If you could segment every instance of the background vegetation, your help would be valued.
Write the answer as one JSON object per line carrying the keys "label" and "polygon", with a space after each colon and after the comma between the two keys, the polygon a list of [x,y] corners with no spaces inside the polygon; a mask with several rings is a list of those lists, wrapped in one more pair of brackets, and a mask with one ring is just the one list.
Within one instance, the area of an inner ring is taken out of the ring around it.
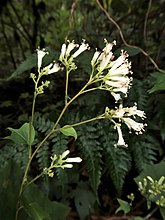
{"label": "background vegetation", "polygon": [[[130,201],[126,196],[134,192],[135,198],[129,216],[141,216],[148,220],[151,216],[157,219],[163,218],[153,200],[149,210],[147,208],[146,197],[141,195],[134,180],[144,169],[146,165],[153,165],[164,161],[165,119],[165,84],[165,74],[164,70],[165,54],[165,16],[164,12],[165,0],[156,1],[152,0],[99,0],[70,0],[64,1],[56,0],[1,0],[0,9],[0,67],[0,88],[1,92],[0,101],[0,126],[1,132],[0,155],[0,170],[2,181],[6,178],[10,179],[12,184],[15,178],[11,168],[15,162],[23,169],[26,167],[28,150],[23,144],[15,145],[2,138],[8,135],[7,127],[19,128],[24,122],[28,121],[30,112],[33,92],[33,84],[29,76],[30,72],[34,72],[37,65],[35,54],[36,48],[47,48],[50,52],[48,63],[59,55],[62,43],[68,39],[81,43],[83,38],[89,43],[92,50],[104,48],[103,39],[105,38],[110,42],[116,39],[115,55],[119,55],[121,49],[127,50],[131,60],[134,80],[126,104],[132,106],[136,100],[139,109],[146,111],[148,125],[144,134],[139,136],[129,134],[125,137],[130,148],[113,148],[117,138],[113,128],[106,122],[96,122],[82,126],[77,129],[78,139],[66,138],[61,135],[52,137],[40,150],[32,165],[30,176],[36,176],[40,170],[49,165],[49,158],[51,153],[61,154],[64,150],[69,149],[73,155],[80,155],[83,159],[83,163],[68,171],[58,169],[56,175],[53,179],[41,179],[36,183],[51,201],[56,201],[65,204],[67,219],[105,219],[108,215],[110,220],[119,206],[117,198]],[[49,130],[62,108],[64,97],[64,75],[51,76],[51,85],[44,95],[38,99],[36,107],[37,111],[35,115],[35,128],[37,132],[36,143],[40,141]],[[102,112],[107,105],[113,105],[108,93],[101,94],[97,92],[82,97],[74,103],[61,122],[62,125],[89,118]],[[73,95],[80,89],[89,75],[91,53],[87,52],[78,59],[79,70],[71,76],[69,94]],[[4,196],[4,200],[14,206],[12,198],[13,188],[8,187],[9,197]],[[128,218],[120,213],[120,219]],[[63,215],[56,219],[66,219]],[[164,165],[158,168],[165,171]],[[39,193],[34,186],[33,192]],[[12,219],[10,216],[2,219]],[[0,190],[2,197],[4,190]],[[2,210],[7,213],[8,208]],[[20,171],[15,168],[18,175]],[[163,171],[160,176],[165,176]],[[3,173],[8,173],[8,177]],[[3,202],[0,207],[4,206]]]}

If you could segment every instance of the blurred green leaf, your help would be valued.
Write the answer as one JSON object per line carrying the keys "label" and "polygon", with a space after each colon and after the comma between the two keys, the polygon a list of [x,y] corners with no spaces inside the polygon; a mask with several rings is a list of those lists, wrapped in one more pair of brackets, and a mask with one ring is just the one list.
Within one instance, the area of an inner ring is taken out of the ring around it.
{"label": "blurred green leaf", "polygon": [[29,140],[29,123],[25,123],[18,129],[14,129],[9,127],[9,128],[7,129],[11,131],[11,135],[4,138],[7,139],[12,140],[14,142],[20,144],[20,143],[22,144],[26,144],[28,145],[33,143],[35,136],[35,131],[33,125],[32,127],[31,140]]}
{"label": "blurred green leaf", "polygon": [[137,184],[140,180],[141,181],[148,176],[152,177],[153,179],[158,180],[163,176],[165,175],[165,161],[163,161],[157,164],[149,165],[146,164],[143,171],[138,177],[134,178],[134,179]]}
{"label": "blurred green leaf", "polygon": [[76,208],[79,214],[80,220],[84,220],[93,210],[94,205],[96,201],[96,198],[92,191],[88,187],[86,183],[82,182],[81,181],[78,185],[78,186],[75,193],[75,202]]}
{"label": "blurred green leaf", "polygon": [[118,213],[119,211],[123,211],[125,215],[126,214],[129,213],[131,209],[130,206],[131,205],[127,202],[123,200],[119,199],[117,199],[119,203],[120,206],[119,207],[116,211],[115,213]]}
{"label": "blurred green leaf", "polygon": [[[18,67],[11,75],[7,80],[11,80],[10,79],[20,76],[23,73],[27,71],[32,69],[33,68],[37,68],[37,53],[33,53],[35,54],[31,54],[26,60],[21,63]],[[51,49],[47,47],[46,49],[45,47],[45,51],[49,52],[48,53],[48,55],[45,55],[44,59],[43,57],[43,66],[45,66],[49,64],[55,60],[57,59],[57,57],[58,53],[53,50],[51,50]]]}
{"label": "blurred green leaf", "polygon": [[148,91],[150,94],[156,92],[160,91],[165,90],[165,72],[164,74],[159,72],[154,72],[152,75],[152,76],[155,80],[155,83],[153,87],[149,90]]}
{"label": "blurred green leaf", "polygon": [[53,201],[50,201],[46,195],[34,184],[32,184],[26,188],[23,194],[23,204],[28,215],[32,217],[36,220],[60,220],[65,220],[68,213],[69,213],[70,209],[69,207],[61,203]]}
{"label": "blurred green leaf", "polygon": [[128,51],[126,52],[130,55],[128,56],[134,56],[140,53],[141,52],[140,49],[132,47],[124,46],[121,47],[114,52],[115,55],[119,56],[121,52],[121,50]]}
{"label": "blurred green leaf", "polygon": [[165,207],[160,207],[160,212],[163,220],[165,220]]}
{"label": "blurred green leaf", "polygon": [[77,133],[75,129],[73,127],[69,126],[65,126],[61,128],[60,131],[62,133],[66,136],[71,136],[75,138],[76,141],[77,137]]}
{"label": "blurred green leaf", "polygon": [[22,172],[19,166],[14,160],[10,160],[5,167],[3,167],[0,171],[0,219],[7,220],[11,219],[9,220],[15,219],[16,205],[18,200],[18,196],[22,178]]}

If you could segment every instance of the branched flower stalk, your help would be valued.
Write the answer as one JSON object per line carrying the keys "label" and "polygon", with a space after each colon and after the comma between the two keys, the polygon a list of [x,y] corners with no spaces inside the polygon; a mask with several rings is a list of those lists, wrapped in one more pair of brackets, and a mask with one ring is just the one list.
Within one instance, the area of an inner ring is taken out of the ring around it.
{"label": "branched flower stalk", "polygon": [[[141,134],[144,130],[145,124],[134,121],[136,117],[143,119],[146,117],[144,112],[137,109],[136,103],[133,107],[123,107],[123,104],[117,104],[122,103],[122,99],[127,96],[132,80],[131,64],[128,60],[128,54],[122,50],[120,55],[116,60],[115,58],[112,49],[116,42],[109,43],[105,38],[105,46],[102,51],[97,51],[95,52],[91,61],[91,73],[88,81],[80,90],[77,94],[70,98],[68,98],[69,74],[78,68],[75,63],[75,58],[85,51],[90,49],[88,44],[83,40],[80,46],[73,41],[62,45],[61,52],[59,58],[60,64],[55,61],[45,67],[42,67],[43,59],[48,53],[44,50],[37,49],[38,67],[38,75],[31,73],[30,77],[31,77],[35,85],[34,92],[31,117],[29,129],[29,159],[25,171],[20,189],[15,220],[17,220],[20,209],[23,208],[21,202],[23,190],[43,175],[47,175],[53,178],[55,168],[59,167],[63,168],[72,168],[72,163],[77,163],[81,162],[81,158],[67,158],[69,152],[68,150],[58,157],[57,155],[51,156],[51,161],[50,166],[45,168],[40,174],[30,181],[28,181],[28,174],[30,167],[32,161],[38,151],[45,142],[53,133],[61,131],[68,128],[77,126],[97,120],[106,118],[110,120],[110,122],[114,124],[114,129],[116,129],[118,134],[118,143],[114,146],[127,146],[123,137],[121,128],[123,123],[125,123],[130,131],[134,130],[136,134]],[[44,88],[49,86],[50,81],[41,81],[42,76],[58,72],[63,69],[62,64],[65,68],[66,72],[65,87],[65,104],[59,116],[52,129],[43,140],[39,144],[32,152],[32,134],[35,106],[37,96],[44,93]],[[104,113],[98,116],[79,122],[77,122],[71,125],[66,125],[61,128],[57,128],[60,121],[66,111],[73,101],[81,95],[96,90],[103,90],[107,91],[112,95],[117,106],[115,109],[106,108]]]}

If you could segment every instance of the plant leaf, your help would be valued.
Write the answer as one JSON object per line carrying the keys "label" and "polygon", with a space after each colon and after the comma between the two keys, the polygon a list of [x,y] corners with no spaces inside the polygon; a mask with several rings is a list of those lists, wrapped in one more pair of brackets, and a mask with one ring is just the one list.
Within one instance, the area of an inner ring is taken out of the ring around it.
{"label": "plant leaf", "polygon": [[154,79],[155,77],[155,83],[153,87],[149,90],[148,91],[150,94],[156,92],[160,91],[165,90],[165,74],[158,72],[154,72],[152,75]]}
{"label": "plant leaf", "polygon": [[140,49],[132,47],[124,46],[122,46],[122,47],[116,50],[115,53],[116,55],[120,55],[121,51],[121,50],[128,51],[126,52],[130,55],[128,56],[134,56],[140,53],[141,52]]}
{"label": "plant leaf", "polygon": [[23,204],[26,211],[29,216],[33,217],[33,219],[38,220],[48,219],[59,220],[65,220],[68,213],[69,213],[70,209],[69,207],[61,203],[53,201],[50,201],[48,197],[34,184],[32,184],[28,186],[23,193]]}
{"label": "plant leaf", "polygon": [[79,214],[80,220],[84,220],[90,213],[94,211],[94,205],[96,201],[96,198],[94,194],[85,182],[80,182],[78,185],[78,186],[75,193],[75,202],[76,208]]}
{"label": "plant leaf", "polygon": [[126,214],[130,212],[131,208],[130,209],[130,204],[127,202],[123,200],[119,199],[117,199],[120,205],[120,206],[116,211],[115,213],[119,213],[117,212],[122,211]]}
{"label": "plant leaf", "polygon": [[165,207],[160,207],[160,212],[162,216],[162,219],[165,220]]}
{"label": "plant leaf", "polygon": [[14,142],[19,144],[22,143],[20,144],[25,144],[29,145],[33,143],[35,136],[35,131],[33,126],[32,125],[31,140],[29,138],[29,123],[25,123],[18,129],[14,129],[9,127],[9,128],[7,129],[11,131],[11,135],[4,138],[7,139],[12,140]]}
{"label": "plant leaf", "polygon": [[61,128],[60,131],[62,133],[66,136],[71,136],[75,138],[76,141],[77,137],[77,133],[75,129],[73,127],[69,126],[65,126]]}

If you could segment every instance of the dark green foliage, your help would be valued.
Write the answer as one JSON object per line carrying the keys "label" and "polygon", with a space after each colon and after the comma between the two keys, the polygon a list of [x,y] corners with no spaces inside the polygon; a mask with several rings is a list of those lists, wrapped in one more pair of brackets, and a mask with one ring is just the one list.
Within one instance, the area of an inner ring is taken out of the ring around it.
{"label": "dark green foliage", "polygon": [[5,165],[6,165],[9,160],[13,158],[21,167],[23,169],[25,169],[26,166],[28,161],[28,149],[26,145],[22,144],[15,144],[12,142],[10,142],[5,145],[4,145],[2,149],[0,149],[0,168],[1,168]]}
{"label": "dark green foliage", "polygon": [[157,162],[157,160],[158,150],[160,149],[159,142],[153,136],[145,134],[146,135],[139,136],[131,138],[131,141],[129,145],[130,146],[130,150],[132,153],[133,159],[135,163],[135,166],[139,173],[143,170],[145,164],[152,164],[156,162]]}
{"label": "dark green foliage", "polygon": [[88,172],[89,177],[91,184],[91,186],[95,193],[97,194],[97,190],[99,186],[101,175],[101,169],[102,171],[101,164],[101,149],[99,139],[99,133],[97,133],[98,131],[96,128],[96,123],[91,123],[93,124],[90,124],[82,126],[78,129],[78,133],[79,137],[77,141],[78,148],[80,149],[82,155],[84,160],[85,160],[85,166]]}
{"label": "dark green foliage", "polygon": [[40,190],[39,189],[36,185],[32,184],[28,187],[27,187],[23,194],[23,203],[25,207],[25,209],[28,215],[32,217],[33,219],[38,220],[65,220],[67,215],[68,214],[70,209],[66,205],[53,201],[53,202],[48,199],[46,195]]}
{"label": "dark green foliage", "polygon": [[9,160],[7,164],[2,168],[0,170],[0,198],[1,196],[0,203],[0,209],[1,219],[6,220],[14,220],[15,218],[16,206],[18,198],[19,191],[21,183],[22,177],[22,172],[18,164],[13,160]]}
{"label": "dark green foliage", "polygon": [[131,157],[129,149],[124,147],[115,147],[115,145],[117,142],[117,136],[116,132],[111,124],[107,124],[111,122],[107,121],[104,124],[103,122],[102,131],[101,145],[103,149],[103,154],[105,158],[105,166],[107,167],[108,173],[109,173],[113,183],[118,193],[121,194],[125,178],[129,171],[131,167]]}

